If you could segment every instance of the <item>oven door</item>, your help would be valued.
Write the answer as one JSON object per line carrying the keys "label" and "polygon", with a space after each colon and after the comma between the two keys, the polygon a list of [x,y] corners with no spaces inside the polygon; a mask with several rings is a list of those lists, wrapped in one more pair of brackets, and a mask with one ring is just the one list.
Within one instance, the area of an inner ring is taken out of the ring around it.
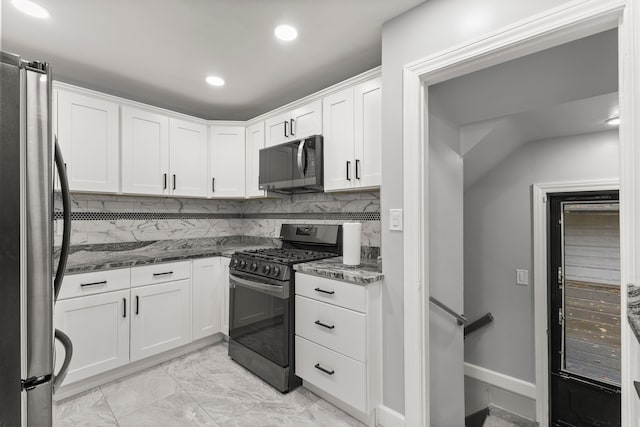
{"label": "oven door", "polygon": [[230,289],[230,316],[229,335],[233,340],[272,361],[280,366],[285,367],[289,365],[289,333],[290,329],[289,282],[269,282],[263,278],[248,276],[233,272],[229,275]]}

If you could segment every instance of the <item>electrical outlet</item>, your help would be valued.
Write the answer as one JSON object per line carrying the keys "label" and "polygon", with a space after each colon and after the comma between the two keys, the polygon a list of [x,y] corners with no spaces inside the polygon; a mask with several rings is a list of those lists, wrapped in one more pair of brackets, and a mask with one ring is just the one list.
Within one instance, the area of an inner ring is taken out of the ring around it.
{"label": "electrical outlet", "polygon": [[516,272],[516,284],[518,285],[527,286],[529,283],[529,271],[524,269],[517,269]]}

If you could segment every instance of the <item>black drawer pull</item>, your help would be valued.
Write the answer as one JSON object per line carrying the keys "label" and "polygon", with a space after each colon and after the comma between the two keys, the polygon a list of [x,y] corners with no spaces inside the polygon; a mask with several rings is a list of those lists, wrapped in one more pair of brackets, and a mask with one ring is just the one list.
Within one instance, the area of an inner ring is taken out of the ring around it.
{"label": "black drawer pull", "polygon": [[334,329],[335,327],[335,325],[328,325],[323,323],[318,320],[317,319],[314,323],[317,325],[321,326],[328,329]]}
{"label": "black drawer pull", "polygon": [[90,283],[84,283],[79,286],[83,287],[94,286],[102,285],[106,285],[107,283],[106,279],[105,281],[94,282]]}
{"label": "black drawer pull", "polygon": [[329,375],[332,375],[336,372],[333,370],[328,370],[324,368],[318,363],[315,366],[315,368]]}
{"label": "black drawer pull", "polygon": [[136,295],[136,305],[135,314],[138,315],[139,313],[139,296]]}
{"label": "black drawer pull", "polygon": [[315,291],[331,295],[335,294],[335,291],[327,291],[320,288],[315,288]]}
{"label": "black drawer pull", "polygon": [[123,318],[126,318],[127,316],[127,310],[126,306],[127,302],[126,298],[123,298]]}
{"label": "black drawer pull", "polygon": [[156,277],[161,276],[172,275],[173,273],[173,271],[168,271],[170,272],[157,273],[153,273],[153,276]]}

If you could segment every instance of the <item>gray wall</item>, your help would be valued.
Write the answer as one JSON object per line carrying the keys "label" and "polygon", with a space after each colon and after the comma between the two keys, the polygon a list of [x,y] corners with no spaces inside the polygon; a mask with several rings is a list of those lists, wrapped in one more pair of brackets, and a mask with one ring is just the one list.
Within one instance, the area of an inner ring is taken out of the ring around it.
{"label": "gray wall", "polygon": [[403,246],[402,233],[389,231],[388,209],[402,207],[402,110],[402,69],[407,63],[448,48],[561,4],[567,0],[516,1],[508,0],[430,0],[385,24],[383,28],[382,43],[383,116],[382,163],[383,172],[381,198],[383,257],[383,267],[385,275],[383,302],[384,327],[383,334],[384,345],[383,398],[385,405],[404,414],[403,313]]}
{"label": "gray wall", "polygon": [[[532,259],[532,216],[531,185],[536,183],[618,178],[618,130],[570,137],[530,142],[516,150],[464,193],[464,229],[465,285],[464,290],[465,314],[471,321],[490,311],[496,320],[489,326],[465,339],[465,361],[495,371],[530,382],[535,382],[534,321]],[[516,268],[530,270],[530,286],[520,286],[515,283]]]}

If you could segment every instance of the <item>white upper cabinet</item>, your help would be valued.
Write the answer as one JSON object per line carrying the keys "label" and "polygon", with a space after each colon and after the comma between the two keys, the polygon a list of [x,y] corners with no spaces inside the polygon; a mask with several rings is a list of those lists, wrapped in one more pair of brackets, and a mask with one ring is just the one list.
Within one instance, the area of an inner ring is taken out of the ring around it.
{"label": "white upper cabinet", "polygon": [[360,188],[379,187],[381,183],[381,138],[382,134],[381,123],[382,114],[381,107],[381,78],[377,78],[358,85],[354,88],[354,100],[355,122],[354,134],[355,146],[355,159],[354,170],[355,186]]}
{"label": "white upper cabinet", "polygon": [[295,109],[291,112],[291,116],[289,129],[290,139],[295,140],[322,133],[322,101],[319,100]]}
{"label": "white upper cabinet", "polygon": [[271,146],[294,140],[300,139],[305,137],[322,133],[322,101],[318,100],[302,106],[290,111],[276,115],[266,120],[266,146]]}
{"label": "white upper cabinet", "polygon": [[95,96],[91,96],[60,89],[57,93],[57,124],[58,140],[61,147],[67,168],[70,191],[105,192],[119,192],[119,146],[118,135],[119,127],[118,104]]}
{"label": "white upper cabinet", "polygon": [[159,195],[169,194],[169,120],[166,116],[146,110],[127,106],[122,106],[122,189],[124,193]]}
{"label": "white upper cabinet", "polygon": [[245,198],[245,128],[241,126],[227,126],[217,125],[209,127],[209,165],[208,196],[214,198]]}
{"label": "white upper cabinet", "polygon": [[274,146],[286,142],[290,139],[289,130],[291,115],[289,111],[272,117],[265,121],[266,135],[266,146]]}
{"label": "white upper cabinet", "polygon": [[262,190],[259,190],[259,150],[265,147],[265,122],[260,122],[246,128],[246,160],[245,164],[246,168],[246,193],[246,197],[250,198],[257,197],[264,197],[266,193]]}
{"label": "white upper cabinet", "polygon": [[354,104],[353,100],[354,88],[349,88],[323,98],[324,154],[324,187],[326,191],[349,189],[353,188],[354,138]]}
{"label": "white upper cabinet", "polygon": [[171,194],[177,196],[186,196],[207,197],[207,127],[202,124],[171,118],[169,122],[170,131],[169,142],[169,158],[171,181]]}
{"label": "white upper cabinet", "polygon": [[324,153],[325,191],[351,190],[380,187],[381,177],[381,78],[375,78],[325,97],[323,104]]}

